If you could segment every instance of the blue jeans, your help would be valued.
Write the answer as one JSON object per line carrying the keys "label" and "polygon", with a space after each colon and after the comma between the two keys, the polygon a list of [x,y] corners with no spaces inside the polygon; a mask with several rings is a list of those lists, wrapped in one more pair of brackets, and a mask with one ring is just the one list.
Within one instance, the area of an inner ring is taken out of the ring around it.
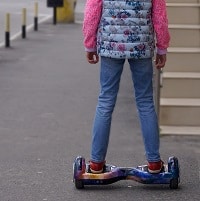
{"label": "blue jeans", "polygon": [[[112,115],[116,102],[119,89],[121,75],[123,70],[125,59],[114,59],[106,57],[101,57],[101,67],[100,78],[101,90],[99,95],[93,127],[92,139],[91,156],[91,160],[95,162],[100,162],[104,161],[106,156],[109,140],[110,131],[111,125]],[[132,78],[135,91],[135,96],[136,104],[139,115],[140,122],[143,138],[147,161],[152,162],[156,162],[160,160],[159,147],[159,130],[157,116],[155,110],[153,98],[153,88],[152,84],[153,70],[152,59],[151,58],[147,59],[136,60],[130,59],[127,61],[129,62],[132,75]]]}

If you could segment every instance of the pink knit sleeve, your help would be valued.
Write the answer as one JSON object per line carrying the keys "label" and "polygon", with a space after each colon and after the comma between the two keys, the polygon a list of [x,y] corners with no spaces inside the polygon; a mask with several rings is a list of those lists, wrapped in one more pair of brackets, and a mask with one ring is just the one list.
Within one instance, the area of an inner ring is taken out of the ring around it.
{"label": "pink knit sleeve", "polygon": [[169,47],[170,36],[168,28],[168,21],[167,17],[166,4],[165,0],[152,0],[153,7],[152,10],[152,17],[154,28],[156,35],[156,39],[157,43],[156,44],[157,48],[157,52],[161,54],[165,54],[167,52],[167,48]]}
{"label": "pink knit sleeve", "polygon": [[84,44],[86,51],[91,52],[96,51],[97,39],[97,33],[99,22],[101,18],[102,10],[102,0],[87,0],[84,13],[83,29],[84,43]]}

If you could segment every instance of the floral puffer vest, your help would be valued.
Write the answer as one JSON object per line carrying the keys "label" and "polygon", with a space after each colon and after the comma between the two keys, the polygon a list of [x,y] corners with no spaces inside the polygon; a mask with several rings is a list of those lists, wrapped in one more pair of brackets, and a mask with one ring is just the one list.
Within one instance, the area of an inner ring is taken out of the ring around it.
{"label": "floral puffer vest", "polygon": [[155,44],[154,43],[154,33],[153,26],[151,18],[151,9],[152,5],[151,0],[103,0],[103,5],[102,16],[99,27],[98,32],[97,41],[97,45],[98,53],[102,56],[121,59],[126,58],[140,59],[153,57]]}

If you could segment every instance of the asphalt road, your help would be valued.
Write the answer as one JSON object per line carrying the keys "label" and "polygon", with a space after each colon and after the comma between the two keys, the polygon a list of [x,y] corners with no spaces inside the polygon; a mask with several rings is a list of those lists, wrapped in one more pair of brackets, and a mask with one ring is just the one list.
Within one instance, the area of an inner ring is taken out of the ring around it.
{"label": "asphalt road", "polygon": [[[99,86],[99,65],[90,65],[86,62],[84,50],[82,43],[81,24],[60,24],[53,26],[51,20],[40,25],[40,32],[30,32],[26,40],[18,39],[12,42],[12,48],[0,48],[0,201],[89,201],[93,200],[100,201],[105,200],[116,201],[148,201],[152,200],[159,201],[198,201],[200,196],[200,138],[196,136],[177,136],[173,135],[167,136],[161,136],[161,151],[162,159],[166,162],[169,156],[174,155],[178,157],[181,169],[181,182],[178,190],[170,190],[168,185],[144,185],[131,181],[122,181],[106,186],[89,186],[82,190],[76,190],[72,181],[73,174],[72,165],[74,158],[78,155],[82,155],[89,161],[91,130]],[[113,118],[110,142],[107,158],[108,163],[120,166],[135,166],[146,163],[144,155],[144,151],[137,114],[133,97],[133,92],[129,68],[126,64],[122,77],[119,95]]]}

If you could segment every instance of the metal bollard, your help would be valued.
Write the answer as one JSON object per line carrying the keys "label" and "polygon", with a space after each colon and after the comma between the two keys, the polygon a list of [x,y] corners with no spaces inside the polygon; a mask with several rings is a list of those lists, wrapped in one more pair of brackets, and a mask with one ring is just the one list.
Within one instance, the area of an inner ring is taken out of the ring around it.
{"label": "metal bollard", "polygon": [[34,19],[34,30],[37,31],[38,31],[38,2],[35,2],[35,6],[34,9],[35,7],[34,12],[35,10],[34,14],[35,12]]}
{"label": "metal bollard", "polygon": [[5,47],[10,47],[10,15],[8,12],[6,15],[6,21],[5,36]]}
{"label": "metal bollard", "polygon": [[23,39],[26,38],[26,8],[23,8],[22,11],[22,37]]}

